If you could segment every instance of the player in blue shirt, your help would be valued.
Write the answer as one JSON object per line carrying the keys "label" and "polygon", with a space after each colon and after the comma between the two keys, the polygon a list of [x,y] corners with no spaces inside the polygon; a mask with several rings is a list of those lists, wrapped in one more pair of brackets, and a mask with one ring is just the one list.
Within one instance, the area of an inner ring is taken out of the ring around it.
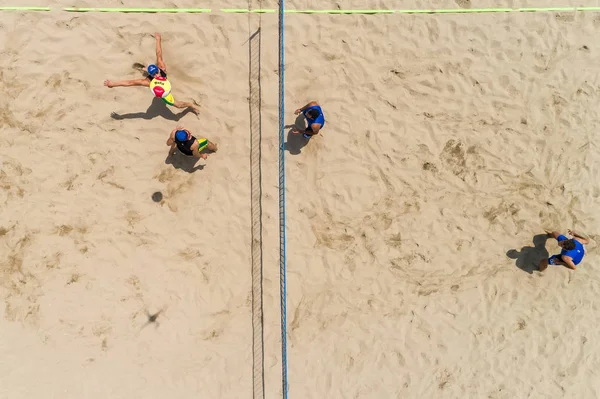
{"label": "player in blue shirt", "polygon": [[312,136],[317,135],[324,126],[325,120],[323,112],[319,104],[315,101],[308,102],[308,104],[301,108],[296,110],[295,113],[297,115],[301,113],[303,114],[307,122],[307,127],[304,131],[294,130],[294,133],[303,133],[303,136],[308,139]]}
{"label": "player in blue shirt", "polygon": [[588,243],[588,240],[571,230],[568,230],[568,234],[574,238],[569,239],[565,236],[555,231],[552,232],[546,231],[549,237],[555,238],[562,249],[560,254],[551,256],[550,258],[540,261],[539,270],[544,272],[550,263],[550,265],[562,265],[568,267],[569,269],[576,270],[576,266],[580,263],[584,256],[585,252],[583,245]]}

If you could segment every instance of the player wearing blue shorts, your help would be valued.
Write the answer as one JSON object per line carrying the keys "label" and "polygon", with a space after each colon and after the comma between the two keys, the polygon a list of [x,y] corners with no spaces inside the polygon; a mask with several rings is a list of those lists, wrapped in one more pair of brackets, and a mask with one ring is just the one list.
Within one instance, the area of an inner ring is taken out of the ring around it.
{"label": "player wearing blue shorts", "polygon": [[303,131],[295,129],[293,133],[303,133],[303,136],[308,139],[313,136],[318,134],[320,130],[324,127],[325,121],[323,112],[319,104],[315,101],[312,101],[303,107],[295,111],[295,115],[301,114],[302,112],[307,122],[307,128]]}
{"label": "player wearing blue shorts", "polygon": [[568,267],[569,269],[576,270],[577,266],[582,260],[585,254],[584,245],[588,243],[588,240],[571,230],[568,230],[568,234],[574,238],[569,239],[565,236],[555,231],[552,232],[546,231],[549,237],[555,238],[562,249],[560,254],[554,255],[547,259],[540,260],[539,269],[540,271],[544,271],[549,265],[562,265]]}

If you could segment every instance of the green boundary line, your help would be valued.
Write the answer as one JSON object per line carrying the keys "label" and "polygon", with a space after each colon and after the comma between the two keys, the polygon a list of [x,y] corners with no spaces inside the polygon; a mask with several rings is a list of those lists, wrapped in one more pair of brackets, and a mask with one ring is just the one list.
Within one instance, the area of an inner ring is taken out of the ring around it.
{"label": "green boundary line", "polygon": [[209,13],[213,10],[209,9],[196,9],[174,8],[87,8],[69,7],[61,9],[64,11],[71,12],[99,12],[114,13],[118,12],[127,13]]}
{"label": "green boundary line", "polygon": [[392,14],[396,11],[392,10],[285,10],[284,13],[294,13],[315,14]]}
{"label": "green boundary line", "polygon": [[220,9],[221,12],[228,13],[274,13],[278,10],[272,9],[255,9],[251,10],[247,9]]}
{"label": "green boundary line", "polygon": [[[463,9],[416,9],[394,10],[379,9],[365,10],[286,10],[285,13],[296,14],[365,14],[369,15],[378,14],[445,14],[490,13],[531,12],[571,12],[600,11],[600,6],[592,7],[582,7],[555,7],[533,8],[485,8]],[[213,10],[206,8],[91,8],[65,7],[60,10],[70,12],[93,12],[116,13],[212,13]],[[0,11],[52,11],[51,7],[19,6],[1,6]],[[275,13],[277,9],[233,9],[225,8],[218,11],[225,13]]]}

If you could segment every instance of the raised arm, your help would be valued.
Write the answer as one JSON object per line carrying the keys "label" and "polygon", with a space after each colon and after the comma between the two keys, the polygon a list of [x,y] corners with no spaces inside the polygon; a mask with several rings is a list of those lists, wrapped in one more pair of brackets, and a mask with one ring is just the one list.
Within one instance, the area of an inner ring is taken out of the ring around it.
{"label": "raised arm", "polygon": [[549,237],[552,237],[558,240],[558,238],[560,235],[560,233],[555,231],[551,231],[545,230],[545,231]]}
{"label": "raised arm", "polygon": [[175,154],[177,146],[176,142],[175,141],[175,134],[178,129],[178,128],[172,130],[166,143],[166,145],[170,146],[167,157],[168,158]]}
{"label": "raised arm", "polygon": [[167,68],[165,63],[164,62],[162,54],[161,39],[161,34],[159,33],[155,33],[156,45],[156,52],[157,66],[164,71],[167,72]]}
{"label": "raised arm", "polygon": [[149,87],[150,83],[148,79],[138,79],[136,80],[131,80],[115,81],[105,80],[104,83],[105,86],[110,88],[119,87],[125,87],[144,86]]}
{"label": "raised arm", "polygon": [[303,107],[299,109],[298,108],[295,112],[296,115],[302,112],[308,108],[318,105],[319,104],[315,101],[311,101]]}
{"label": "raised arm", "polygon": [[166,143],[166,145],[170,146],[174,144],[175,140],[175,134],[178,129],[179,128],[174,128],[176,129],[173,129]]}

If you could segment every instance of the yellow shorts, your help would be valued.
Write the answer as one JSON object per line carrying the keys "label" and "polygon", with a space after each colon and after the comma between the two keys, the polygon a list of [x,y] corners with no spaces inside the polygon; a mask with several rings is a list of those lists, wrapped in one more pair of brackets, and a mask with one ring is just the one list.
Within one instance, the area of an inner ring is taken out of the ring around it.
{"label": "yellow shorts", "polygon": [[199,144],[198,148],[198,152],[200,152],[206,148],[208,144],[208,140],[205,138],[201,138],[197,139]]}
{"label": "yellow shorts", "polygon": [[169,94],[167,97],[161,98],[166,104],[173,106],[175,101],[175,100],[172,94]]}
{"label": "yellow shorts", "polygon": [[[205,138],[197,138],[198,144],[198,150],[197,148],[198,153],[200,153],[206,148],[208,144],[208,140]],[[185,155],[188,157],[192,157],[194,155],[190,155],[184,154]]]}

